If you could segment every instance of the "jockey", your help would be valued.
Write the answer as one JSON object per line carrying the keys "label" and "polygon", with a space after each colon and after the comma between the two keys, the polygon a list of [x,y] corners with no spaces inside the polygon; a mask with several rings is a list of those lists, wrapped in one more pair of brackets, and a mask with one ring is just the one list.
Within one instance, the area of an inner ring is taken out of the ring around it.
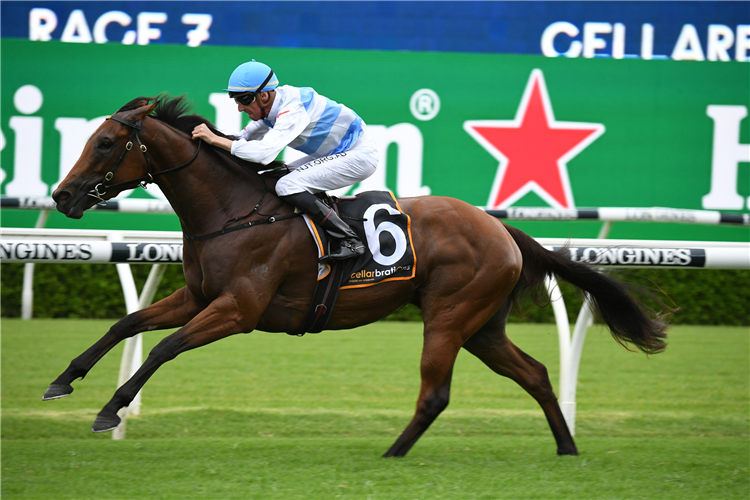
{"label": "jockey", "polygon": [[341,260],[364,254],[364,244],[347,224],[334,211],[313,194],[359,183],[374,173],[378,162],[378,152],[373,140],[366,132],[365,123],[354,111],[319,94],[309,87],[280,86],[276,74],[265,64],[252,60],[237,67],[230,76],[228,86],[224,91],[237,102],[239,112],[245,112],[253,121],[238,134],[239,139],[233,141],[213,134],[204,123],[198,126],[192,132],[193,139],[200,138],[213,145],[220,147],[245,160],[267,165],[287,146],[303,152],[307,155],[287,165],[291,171],[277,182],[276,191],[280,198],[305,213],[324,228],[328,234],[340,241],[339,249],[329,255],[330,260]]}

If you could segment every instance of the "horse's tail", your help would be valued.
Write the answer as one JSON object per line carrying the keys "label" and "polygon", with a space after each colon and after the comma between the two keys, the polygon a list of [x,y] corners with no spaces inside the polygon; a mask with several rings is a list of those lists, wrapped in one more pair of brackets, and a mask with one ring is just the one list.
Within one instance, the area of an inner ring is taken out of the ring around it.
{"label": "horse's tail", "polygon": [[627,348],[626,343],[630,343],[647,354],[662,352],[666,347],[665,339],[668,326],[661,313],[656,313],[637,300],[632,294],[654,300],[661,308],[670,309],[660,299],[641,287],[634,284],[620,281],[586,263],[571,261],[565,250],[553,251],[547,250],[530,236],[516,228],[504,224],[519,248],[523,258],[523,265],[520,278],[510,298],[517,304],[519,299],[530,291],[538,293],[543,285],[544,278],[553,274],[588,293],[595,313],[607,324],[616,341]]}

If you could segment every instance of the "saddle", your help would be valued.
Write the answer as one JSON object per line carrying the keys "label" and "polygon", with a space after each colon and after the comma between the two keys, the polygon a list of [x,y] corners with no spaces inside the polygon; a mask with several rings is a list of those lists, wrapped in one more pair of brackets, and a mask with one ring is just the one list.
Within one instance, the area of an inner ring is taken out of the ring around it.
{"label": "saddle", "polygon": [[[373,286],[387,281],[413,279],[416,271],[409,216],[402,212],[393,194],[387,191],[366,191],[351,197],[338,198],[321,193],[317,196],[338,213],[366,245],[367,251],[360,257],[334,262],[326,260],[330,247],[331,237],[308,216],[302,215],[318,250],[318,265],[317,286],[303,326],[300,331],[292,334],[300,336],[306,333],[318,333],[324,329],[332,314],[339,290]],[[272,190],[279,178],[289,172],[283,164],[272,171],[264,173],[262,177]]]}

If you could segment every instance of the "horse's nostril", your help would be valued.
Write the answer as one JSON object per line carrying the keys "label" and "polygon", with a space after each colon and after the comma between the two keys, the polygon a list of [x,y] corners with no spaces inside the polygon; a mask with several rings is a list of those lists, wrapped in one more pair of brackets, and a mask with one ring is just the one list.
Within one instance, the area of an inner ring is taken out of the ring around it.
{"label": "horse's nostril", "polygon": [[71,193],[65,190],[56,190],[52,195],[53,200],[57,203],[63,202],[68,199],[72,196]]}

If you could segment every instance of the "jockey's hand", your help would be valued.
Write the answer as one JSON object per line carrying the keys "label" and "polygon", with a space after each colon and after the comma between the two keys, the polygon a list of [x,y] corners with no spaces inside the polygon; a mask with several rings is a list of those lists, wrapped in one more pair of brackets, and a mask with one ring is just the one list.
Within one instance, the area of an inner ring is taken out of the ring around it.
{"label": "jockey's hand", "polygon": [[214,140],[217,136],[210,130],[206,124],[201,123],[193,129],[192,134],[192,139],[202,139],[209,144],[213,144]]}
{"label": "jockey's hand", "polygon": [[216,146],[231,152],[231,147],[232,141],[226,138],[218,136],[211,131],[206,124],[201,123],[192,130],[192,140],[202,139],[208,144]]}

